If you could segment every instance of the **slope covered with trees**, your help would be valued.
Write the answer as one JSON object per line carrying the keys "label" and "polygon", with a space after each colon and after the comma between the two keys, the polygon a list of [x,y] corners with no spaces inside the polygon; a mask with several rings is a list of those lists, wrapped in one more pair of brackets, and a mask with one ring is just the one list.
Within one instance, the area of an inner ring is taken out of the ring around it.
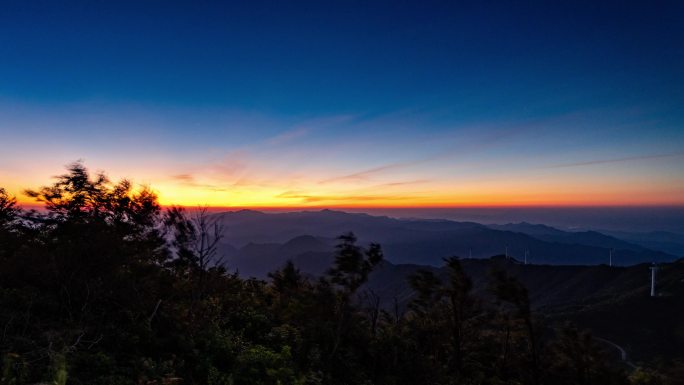
{"label": "slope covered with trees", "polygon": [[0,385],[45,383],[56,384],[559,384],[677,383],[667,370],[658,373],[643,371],[636,378],[611,362],[591,335],[571,327],[554,328],[533,312],[526,287],[502,269],[491,272],[486,295],[475,294],[471,280],[457,258],[446,259],[442,276],[426,269],[412,273],[407,280],[414,293],[406,311],[381,309],[379,297],[363,286],[384,257],[380,245],[359,246],[353,233],[341,235],[332,265],[320,279],[305,278],[291,262],[269,274],[268,280],[244,279],[226,270],[217,251],[223,229],[202,210],[190,216],[179,208],[162,209],[150,189],[134,190],[130,182],[111,183],[103,174],[91,175],[82,164],[74,164],[51,185],[26,193],[45,205],[46,212],[28,212],[18,209],[15,199],[0,189]]}

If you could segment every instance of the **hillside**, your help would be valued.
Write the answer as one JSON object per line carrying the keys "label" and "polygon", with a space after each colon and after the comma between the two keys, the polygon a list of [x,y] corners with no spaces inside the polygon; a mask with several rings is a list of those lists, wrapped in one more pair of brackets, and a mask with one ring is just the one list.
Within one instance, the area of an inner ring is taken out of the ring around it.
{"label": "hillside", "polygon": [[[499,256],[491,259],[461,261],[465,272],[473,281],[475,293],[481,297],[487,297],[491,270],[495,268],[504,270],[521,281],[528,290],[532,305],[548,324],[559,326],[569,321],[590,330],[597,336],[607,339],[624,347],[633,361],[653,362],[655,358],[673,359],[681,357],[684,347],[684,260],[662,265],[657,278],[657,297],[650,297],[650,265],[644,264],[627,267],[523,265]],[[427,269],[446,279],[446,269],[413,265],[394,265],[385,263],[374,271],[365,287],[380,297],[382,306],[391,311],[397,303],[402,310],[414,294],[405,280],[419,269]]]}

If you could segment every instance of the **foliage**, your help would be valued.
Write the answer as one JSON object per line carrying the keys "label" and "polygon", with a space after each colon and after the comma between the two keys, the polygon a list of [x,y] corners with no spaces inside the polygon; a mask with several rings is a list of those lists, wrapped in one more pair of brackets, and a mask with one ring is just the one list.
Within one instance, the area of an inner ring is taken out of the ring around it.
{"label": "foliage", "polygon": [[[375,243],[363,248],[352,233],[340,236],[335,261],[326,275],[317,279],[303,276],[292,262],[269,274],[269,282],[242,278],[227,272],[216,249],[223,230],[205,209],[190,214],[179,208],[162,209],[150,188],[135,191],[128,180],[112,184],[103,173],[91,175],[81,163],[75,163],[51,185],[26,193],[45,205],[46,213],[21,211],[5,190],[0,189],[0,385],[15,385],[36,383],[112,385],[135,384],[490,384],[598,384],[627,383],[626,375],[610,366],[589,335],[571,328],[546,337],[530,308],[525,287],[499,270],[493,273],[490,295],[474,295],[471,281],[456,258],[445,259],[445,277],[422,270],[408,279],[415,293],[405,313],[397,306],[393,313],[380,307],[380,297],[363,287],[372,271],[383,262],[382,248]],[[631,383],[649,383],[639,371],[630,378]]]}

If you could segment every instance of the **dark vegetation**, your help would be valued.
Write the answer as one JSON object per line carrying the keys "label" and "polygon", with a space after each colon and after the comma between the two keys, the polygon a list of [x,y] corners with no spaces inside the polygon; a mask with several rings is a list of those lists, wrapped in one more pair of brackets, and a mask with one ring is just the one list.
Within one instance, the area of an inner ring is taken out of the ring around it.
{"label": "dark vegetation", "polygon": [[127,180],[114,185],[102,174],[91,176],[81,164],[75,164],[51,186],[26,192],[46,206],[47,213],[21,211],[3,189],[0,195],[0,385],[46,384],[543,384],[674,384],[681,380],[681,367],[673,360],[631,371],[609,356],[589,333],[535,313],[526,287],[508,269],[495,267],[487,276],[486,289],[477,290],[459,258],[447,258],[442,269],[413,270],[407,279],[413,293],[406,306],[379,306],[383,299],[366,284],[372,272],[384,263],[380,245],[360,246],[352,233],[340,235],[331,267],[318,279],[302,274],[293,263],[286,263],[263,280],[241,278],[224,267],[218,250],[223,232],[221,225],[201,210],[192,216],[177,208],[162,210],[150,189],[135,191]]}

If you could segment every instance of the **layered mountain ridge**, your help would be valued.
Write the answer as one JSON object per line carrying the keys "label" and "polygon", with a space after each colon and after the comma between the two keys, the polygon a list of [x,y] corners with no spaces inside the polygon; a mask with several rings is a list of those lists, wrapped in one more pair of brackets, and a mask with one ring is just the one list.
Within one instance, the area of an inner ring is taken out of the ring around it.
{"label": "layered mountain ridge", "polygon": [[594,231],[570,232],[543,225],[524,223],[497,225],[485,225],[473,222],[459,222],[447,220],[403,219],[329,210],[280,213],[267,213],[249,210],[213,214],[213,218],[223,224],[224,234],[220,251],[225,257],[226,264],[230,269],[237,270],[243,275],[264,278],[267,273],[281,266],[288,260],[294,260],[304,272],[315,274],[321,274],[332,260],[336,238],[343,233],[354,232],[363,245],[372,242],[381,243],[387,261],[393,264],[413,264],[439,267],[445,257],[458,256],[464,258],[487,258],[493,255],[503,254],[533,264],[566,265],[597,265],[610,263],[621,266],[676,260],[677,256]]}

